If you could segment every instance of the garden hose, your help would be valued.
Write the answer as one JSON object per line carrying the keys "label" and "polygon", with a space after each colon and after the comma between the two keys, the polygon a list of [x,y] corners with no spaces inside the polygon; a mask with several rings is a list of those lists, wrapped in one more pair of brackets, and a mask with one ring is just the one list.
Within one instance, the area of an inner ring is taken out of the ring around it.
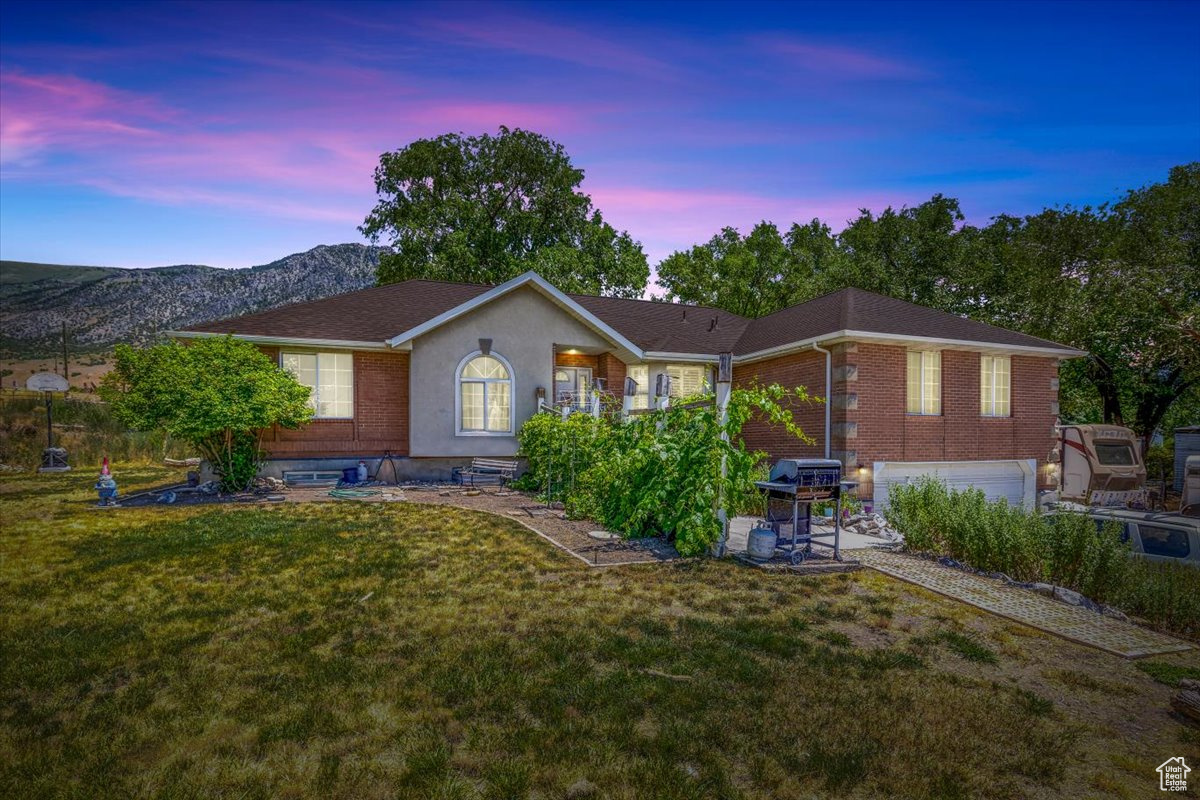
{"label": "garden hose", "polygon": [[366,489],[366,490],[342,488],[335,488],[328,491],[328,496],[339,499],[361,499],[373,496],[381,495],[381,490],[377,489]]}

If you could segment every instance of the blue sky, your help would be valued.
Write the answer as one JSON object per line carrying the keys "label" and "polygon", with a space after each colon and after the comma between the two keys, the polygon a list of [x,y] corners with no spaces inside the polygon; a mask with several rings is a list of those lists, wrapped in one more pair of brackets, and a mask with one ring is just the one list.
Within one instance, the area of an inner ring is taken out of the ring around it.
{"label": "blue sky", "polygon": [[448,131],[493,132],[500,124],[537,130],[561,142],[586,174],[584,187],[607,218],[642,242],[653,264],[674,250],[707,239],[725,224],[745,229],[764,218],[784,226],[818,216],[837,230],[860,209],[917,204],[938,192],[959,198],[970,221],[982,223],[995,213],[1033,213],[1048,205],[1102,203],[1131,188],[1164,179],[1170,166],[1200,159],[1200,3],[565,4],[180,3],[66,4],[5,2],[0,20],[0,258],[128,266],[192,263],[246,267],[320,244],[362,240],[356,228],[374,203],[371,171],[381,152]]}

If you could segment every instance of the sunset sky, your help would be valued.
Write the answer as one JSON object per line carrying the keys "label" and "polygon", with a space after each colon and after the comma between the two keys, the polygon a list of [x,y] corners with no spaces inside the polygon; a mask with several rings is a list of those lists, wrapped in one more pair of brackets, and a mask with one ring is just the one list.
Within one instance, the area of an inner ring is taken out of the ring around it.
{"label": "sunset sky", "polygon": [[356,229],[375,201],[371,174],[381,152],[448,131],[480,133],[505,125],[535,130],[560,141],[587,176],[583,185],[607,219],[642,242],[653,265],[673,250],[707,239],[721,227],[824,219],[837,230],[861,207],[916,204],[939,192],[959,198],[973,223],[1001,212],[1030,213],[1049,205],[1103,202],[1134,186],[1165,179],[1168,168],[1200,157],[1200,3],[688,4],[454,4],[24,3],[4,1],[0,15],[0,258],[127,267],[185,263],[248,267],[317,245],[363,240]]}

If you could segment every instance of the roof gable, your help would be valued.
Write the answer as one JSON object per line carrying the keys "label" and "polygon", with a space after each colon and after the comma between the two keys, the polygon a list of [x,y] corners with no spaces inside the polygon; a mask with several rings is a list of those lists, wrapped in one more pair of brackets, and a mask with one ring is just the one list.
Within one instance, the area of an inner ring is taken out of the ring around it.
{"label": "roof gable", "polygon": [[594,330],[618,348],[634,358],[642,358],[642,350],[616,329],[580,305],[577,300],[559,290],[535,272],[529,271],[500,285],[489,287],[479,294],[413,327],[388,338],[387,345],[394,347],[401,346],[426,333],[481,306],[523,287],[534,289],[567,312]]}

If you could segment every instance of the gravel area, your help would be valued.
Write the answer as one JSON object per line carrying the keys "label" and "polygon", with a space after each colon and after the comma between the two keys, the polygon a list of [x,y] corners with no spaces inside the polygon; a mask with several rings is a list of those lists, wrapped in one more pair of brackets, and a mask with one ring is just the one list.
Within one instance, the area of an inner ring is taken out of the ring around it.
{"label": "gravel area", "polygon": [[[625,540],[602,531],[597,522],[567,519],[561,510],[547,508],[530,495],[510,490],[502,491],[490,486],[465,490],[459,485],[403,485],[399,486],[365,487],[365,491],[379,493],[360,498],[340,500],[344,502],[403,502],[450,506],[495,514],[513,519],[591,566],[604,566],[672,561],[681,557],[671,544],[660,538]],[[285,493],[288,502],[321,502],[338,500],[329,496],[330,487],[291,487]]]}

